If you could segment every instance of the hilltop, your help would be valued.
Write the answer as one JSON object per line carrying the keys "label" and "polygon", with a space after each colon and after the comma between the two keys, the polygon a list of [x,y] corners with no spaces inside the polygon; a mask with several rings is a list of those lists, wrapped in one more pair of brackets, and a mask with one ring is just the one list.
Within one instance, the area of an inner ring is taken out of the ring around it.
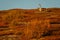
{"label": "hilltop", "polygon": [[[60,38],[60,8],[42,8],[41,12],[40,10],[39,12],[39,8],[35,9],[16,9],[4,10],[0,10],[0,39],[3,40],[3,38],[6,39],[7,38],[9,40],[9,38],[15,40],[17,39],[20,40],[37,40],[35,39],[40,40],[59,40]],[[13,39],[13,38],[14,38],[15,39]]]}

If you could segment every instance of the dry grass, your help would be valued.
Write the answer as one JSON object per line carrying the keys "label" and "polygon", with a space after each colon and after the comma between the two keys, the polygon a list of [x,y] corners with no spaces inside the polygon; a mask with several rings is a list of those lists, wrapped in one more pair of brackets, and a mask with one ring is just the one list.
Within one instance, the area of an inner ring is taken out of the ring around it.
{"label": "dry grass", "polygon": [[[0,27],[2,27],[2,31],[1,28],[0,29],[1,31],[0,31],[0,40],[3,40],[3,37],[5,40],[60,40],[60,8],[47,8],[46,10],[45,8],[42,8],[42,11],[40,12],[38,9],[29,9],[28,11],[27,9],[11,9],[11,10],[3,10],[3,11],[0,11]],[[7,30],[4,30],[5,28],[1,26],[8,26],[8,27],[6,27],[7,28]],[[14,34],[15,36],[13,36]],[[10,36],[10,35],[12,35]],[[9,36],[10,36],[10,37]],[[12,37],[11,37],[12,36]]]}

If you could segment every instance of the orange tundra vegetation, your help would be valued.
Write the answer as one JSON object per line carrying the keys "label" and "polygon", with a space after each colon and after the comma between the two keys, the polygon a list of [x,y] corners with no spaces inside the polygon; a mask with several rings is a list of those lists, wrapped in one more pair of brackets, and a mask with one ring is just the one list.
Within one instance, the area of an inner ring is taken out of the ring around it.
{"label": "orange tundra vegetation", "polygon": [[49,8],[45,9],[47,8],[42,8],[42,11],[39,11],[39,9],[16,9],[4,10],[0,10],[0,40],[60,40],[60,8]]}

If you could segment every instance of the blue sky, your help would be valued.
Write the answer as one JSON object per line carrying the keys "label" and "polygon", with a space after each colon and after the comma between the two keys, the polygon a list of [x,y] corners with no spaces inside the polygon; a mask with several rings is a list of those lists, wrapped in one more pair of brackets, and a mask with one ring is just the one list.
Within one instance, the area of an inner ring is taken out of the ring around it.
{"label": "blue sky", "polygon": [[10,9],[17,8],[30,9],[34,8],[38,8],[40,6],[37,4],[42,4],[40,5],[44,8],[57,7],[59,7],[60,9],[60,0],[0,0],[0,10]]}

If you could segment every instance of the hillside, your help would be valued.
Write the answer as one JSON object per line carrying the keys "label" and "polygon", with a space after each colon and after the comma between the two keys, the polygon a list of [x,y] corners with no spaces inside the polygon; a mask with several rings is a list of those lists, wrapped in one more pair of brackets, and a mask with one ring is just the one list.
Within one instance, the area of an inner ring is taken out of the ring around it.
{"label": "hillside", "polygon": [[60,8],[42,8],[42,11],[39,11],[38,7],[37,9],[16,9],[4,10],[0,10],[0,40],[5,40],[3,39],[8,40],[60,40]]}

